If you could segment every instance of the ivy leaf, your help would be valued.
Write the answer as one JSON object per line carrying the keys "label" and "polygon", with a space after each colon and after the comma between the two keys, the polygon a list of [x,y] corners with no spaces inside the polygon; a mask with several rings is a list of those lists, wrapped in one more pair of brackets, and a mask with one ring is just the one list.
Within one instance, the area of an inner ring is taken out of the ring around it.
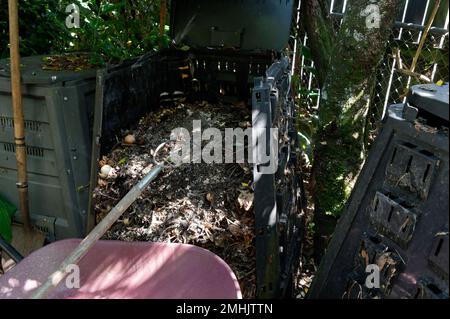
{"label": "ivy leaf", "polygon": [[306,46],[302,46],[301,49],[301,56],[305,57],[305,59],[312,60],[312,53],[310,49]]}

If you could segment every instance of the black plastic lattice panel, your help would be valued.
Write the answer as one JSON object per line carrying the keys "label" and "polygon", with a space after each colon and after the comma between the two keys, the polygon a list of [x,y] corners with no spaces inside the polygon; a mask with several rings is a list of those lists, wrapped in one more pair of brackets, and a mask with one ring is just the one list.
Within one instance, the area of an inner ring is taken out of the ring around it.
{"label": "black plastic lattice panel", "polygon": [[418,149],[415,145],[408,143],[395,145],[392,155],[391,160],[386,170],[386,183],[388,183],[391,188],[400,188],[418,196],[423,200],[427,199],[428,194],[432,183],[435,170],[439,162],[430,151]]}
{"label": "black plastic lattice panel", "polygon": [[[421,94],[420,99],[412,99],[413,93],[404,105],[392,105],[389,110],[389,117],[384,121],[383,126],[372,148],[346,209],[339,223],[312,287],[310,297],[317,298],[448,298],[449,288],[448,280],[449,254],[448,245],[449,199],[448,117],[442,116],[442,110],[433,109],[448,107],[448,86],[440,87],[434,86],[425,94]],[[369,277],[365,269],[368,265],[377,266],[380,273],[380,288],[369,287],[365,281]],[[417,92],[421,88],[414,87],[412,92]],[[412,109],[411,102],[416,110]]]}
{"label": "black plastic lattice panel", "polygon": [[373,203],[371,215],[371,220],[375,225],[379,232],[391,238],[403,246],[406,247],[413,236],[418,217],[411,209],[406,208],[396,201],[381,193],[377,192]]}

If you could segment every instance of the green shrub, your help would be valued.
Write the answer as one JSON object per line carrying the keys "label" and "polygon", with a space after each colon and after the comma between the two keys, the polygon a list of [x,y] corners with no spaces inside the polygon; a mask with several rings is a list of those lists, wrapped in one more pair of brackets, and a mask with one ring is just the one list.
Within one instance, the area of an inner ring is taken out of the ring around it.
{"label": "green shrub", "polygon": [[[162,40],[159,35],[159,1],[155,0],[111,0],[107,1],[103,0],[21,0],[19,4],[19,11],[21,46],[21,52],[22,56],[42,54],[54,54],[81,51],[96,52],[109,62],[116,62],[151,51],[157,50],[160,40],[164,45],[168,45],[168,38],[166,34]],[[0,53],[2,58],[9,55],[8,45],[9,41],[7,16],[8,12],[7,0],[0,0]],[[65,22],[68,15],[65,8],[70,4],[77,4],[80,10],[80,28],[67,29]]]}
{"label": "green shrub", "polygon": [[16,211],[16,208],[0,195],[0,234],[7,242],[11,242],[12,238],[11,221]]}

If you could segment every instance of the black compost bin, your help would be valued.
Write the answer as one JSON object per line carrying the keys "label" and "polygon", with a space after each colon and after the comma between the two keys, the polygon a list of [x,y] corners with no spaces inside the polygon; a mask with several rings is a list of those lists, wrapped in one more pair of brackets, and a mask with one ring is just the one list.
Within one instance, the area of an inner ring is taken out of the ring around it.
{"label": "black compost bin", "polygon": [[[449,298],[448,276],[449,272],[449,214],[449,148],[448,139],[449,117],[449,86],[417,85],[412,88],[406,103],[392,106],[363,169],[344,213],[336,229],[311,290],[310,298]],[[379,280],[374,277],[367,278],[377,270]]]}
{"label": "black compost bin", "polygon": [[[103,70],[98,73],[96,111],[94,123],[94,142],[91,178],[91,185],[95,187],[97,179],[98,159],[114,145],[116,135],[124,128],[135,125],[141,116],[160,107],[162,98],[178,95],[182,92],[188,99],[214,101],[249,101],[252,106],[253,127],[278,128],[280,133],[278,170],[275,174],[261,175],[258,167],[267,163],[256,163],[254,172],[255,188],[255,200],[257,283],[257,296],[262,297],[279,297],[285,295],[291,282],[292,270],[300,251],[300,215],[304,201],[300,171],[300,156],[295,121],[295,109],[290,89],[291,65],[290,59],[283,52],[288,43],[294,5],[294,1],[224,1],[191,0],[187,1],[172,1],[171,18],[171,27],[174,46],[183,50],[170,49],[154,54],[149,54],[119,66]],[[91,228],[95,219],[92,207],[89,217]]]}
{"label": "black compost bin", "polygon": [[[50,241],[68,238],[83,237],[85,233],[88,205],[91,152],[91,133],[88,128],[92,126],[95,98],[96,70],[88,70],[79,72],[43,70],[43,56],[35,56],[22,59],[21,64],[23,104],[27,152],[27,164],[29,184],[29,197],[31,218],[34,225],[44,232]],[[0,194],[18,207],[18,193],[16,188],[17,176],[17,163],[16,165],[9,59],[0,60]],[[14,220],[21,222],[21,215],[18,211]]]}

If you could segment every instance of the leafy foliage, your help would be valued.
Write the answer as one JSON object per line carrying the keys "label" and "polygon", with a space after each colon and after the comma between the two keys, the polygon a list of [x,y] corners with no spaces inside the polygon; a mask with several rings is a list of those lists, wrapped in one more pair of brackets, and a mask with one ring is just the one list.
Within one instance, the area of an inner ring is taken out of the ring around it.
{"label": "leafy foliage", "polygon": [[[64,30],[65,10],[59,10],[58,0],[23,0],[19,2],[19,16],[21,47],[21,54],[25,56],[44,53],[54,48],[55,49],[68,40],[68,31]],[[8,0],[0,0],[0,57],[3,58],[9,56],[9,45],[8,6]]]}
{"label": "leafy foliage", "polygon": [[[153,0],[59,0],[22,0],[19,4],[21,47],[21,54],[25,56],[39,54],[50,54],[85,51],[94,52],[102,56],[105,61],[116,62],[157,49],[160,42],[164,45],[168,45],[169,39],[166,35],[161,39],[159,33],[159,1]],[[0,50],[1,57],[8,57],[8,37],[7,0],[0,0]],[[67,18],[66,7],[71,4],[76,4],[80,10],[80,28],[67,28],[65,23]]]}

